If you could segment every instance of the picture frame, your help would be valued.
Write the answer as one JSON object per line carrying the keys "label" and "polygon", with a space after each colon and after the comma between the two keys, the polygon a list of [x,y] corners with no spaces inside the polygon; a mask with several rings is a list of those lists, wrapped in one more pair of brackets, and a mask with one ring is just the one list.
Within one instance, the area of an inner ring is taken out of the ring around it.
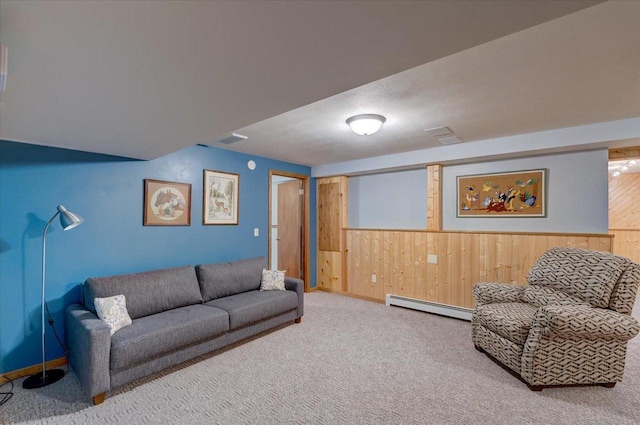
{"label": "picture frame", "polygon": [[546,169],[527,170],[463,176],[457,176],[457,217],[546,217],[547,206],[546,187]]}
{"label": "picture frame", "polygon": [[239,220],[239,175],[234,173],[230,173],[212,170],[204,170],[203,195],[203,225],[237,225]]}
{"label": "picture frame", "polygon": [[149,179],[144,179],[144,193],[143,226],[190,226],[191,210],[191,184]]}

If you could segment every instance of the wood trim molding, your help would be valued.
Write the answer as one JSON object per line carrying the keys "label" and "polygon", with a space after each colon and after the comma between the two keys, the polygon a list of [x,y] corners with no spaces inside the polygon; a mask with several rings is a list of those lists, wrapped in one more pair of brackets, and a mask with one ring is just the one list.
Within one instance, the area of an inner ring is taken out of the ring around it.
{"label": "wood trim molding", "polygon": [[378,228],[344,228],[348,231],[373,231],[396,232],[412,232],[435,233],[439,233],[468,234],[472,235],[483,234],[506,235],[519,235],[542,236],[560,236],[583,237],[600,237],[604,238],[608,237],[612,238],[614,235],[607,233],[578,233],[544,232],[525,232],[493,231],[470,231],[448,230],[411,229],[400,229]]}
{"label": "wood trim molding", "polygon": [[442,171],[443,167],[439,164],[427,165],[427,229],[432,230],[442,230]]}
{"label": "wood trim molding", "polygon": [[347,232],[343,228],[341,231],[341,288],[342,292],[348,292],[349,288],[348,287],[348,282],[347,269],[346,265],[347,263],[347,259],[346,236]]}
{"label": "wood trim molding", "polygon": [[371,297],[355,294],[349,292],[334,290],[326,288],[315,288],[319,291],[336,294],[345,296],[349,297],[377,303],[385,304],[385,302],[386,301]]}
{"label": "wood trim molding", "polygon": [[[37,364],[5,373],[1,375],[3,379],[4,378],[12,380],[18,379],[25,376],[29,376],[42,371],[42,363]],[[51,360],[45,363],[47,369],[51,369],[61,367],[67,364],[67,359],[64,357]]]}
{"label": "wood trim molding", "polygon": [[609,149],[609,160],[613,160],[636,159],[640,159],[640,146],[635,146],[637,147],[616,148]]}
{"label": "wood trim molding", "polygon": [[302,180],[303,184],[303,213],[304,243],[302,256],[304,277],[303,277],[305,292],[310,289],[310,255],[311,241],[310,222],[311,218],[310,201],[311,180],[310,176],[289,172],[270,169],[268,182],[269,186],[268,191],[268,218],[269,222],[268,241],[268,265],[271,266],[271,248],[272,244],[271,229],[278,226],[271,224],[272,200],[272,178],[274,175],[288,177]]}

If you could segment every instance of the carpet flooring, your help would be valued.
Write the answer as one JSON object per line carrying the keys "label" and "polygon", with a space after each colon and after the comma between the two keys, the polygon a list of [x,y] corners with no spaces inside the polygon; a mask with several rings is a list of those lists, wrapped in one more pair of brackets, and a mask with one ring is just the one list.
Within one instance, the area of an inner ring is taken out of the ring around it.
{"label": "carpet flooring", "polygon": [[[22,390],[22,380],[15,381],[15,396],[0,409],[0,423],[18,424],[371,424],[640,424],[640,336],[630,342],[624,381],[611,390],[596,386],[556,388],[535,392],[472,347],[470,323],[458,320],[321,292],[305,293],[305,315],[301,323],[285,327],[181,366],[109,393],[103,405],[95,406],[82,392],[73,371],[56,384],[37,390]],[[640,309],[637,303],[633,314],[638,318]]]}

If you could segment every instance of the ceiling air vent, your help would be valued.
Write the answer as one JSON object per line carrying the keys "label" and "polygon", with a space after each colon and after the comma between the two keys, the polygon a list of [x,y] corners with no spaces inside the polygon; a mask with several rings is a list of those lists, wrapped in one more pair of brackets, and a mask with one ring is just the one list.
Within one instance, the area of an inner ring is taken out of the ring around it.
{"label": "ceiling air vent", "polygon": [[248,137],[237,133],[230,133],[232,134],[228,135],[221,139],[217,141],[218,143],[227,144],[227,145],[231,144],[248,139]]}
{"label": "ceiling air vent", "polygon": [[450,137],[438,138],[438,140],[441,144],[446,145],[450,145],[460,143],[463,141],[458,137],[456,136],[452,136]]}
{"label": "ceiling air vent", "polygon": [[444,126],[439,126],[441,127],[436,127],[424,130],[428,135],[435,138],[439,137],[453,134],[451,130],[448,127]]}

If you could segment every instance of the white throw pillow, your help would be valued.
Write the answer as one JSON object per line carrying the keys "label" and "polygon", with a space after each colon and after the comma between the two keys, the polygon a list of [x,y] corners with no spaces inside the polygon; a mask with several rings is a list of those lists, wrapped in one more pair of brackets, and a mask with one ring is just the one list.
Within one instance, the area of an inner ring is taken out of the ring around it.
{"label": "white throw pillow", "polygon": [[121,328],[131,325],[132,321],[126,309],[126,300],[124,295],[115,295],[115,296],[103,298],[95,298],[94,301],[95,306],[98,317],[106,323],[110,328],[110,334],[112,335]]}
{"label": "white throw pillow", "polygon": [[269,270],[263,269],[261,282],[260,289],[262,291],[281,290],[285,290],[285,284],[284,279],[286,271],[273,270]]}

